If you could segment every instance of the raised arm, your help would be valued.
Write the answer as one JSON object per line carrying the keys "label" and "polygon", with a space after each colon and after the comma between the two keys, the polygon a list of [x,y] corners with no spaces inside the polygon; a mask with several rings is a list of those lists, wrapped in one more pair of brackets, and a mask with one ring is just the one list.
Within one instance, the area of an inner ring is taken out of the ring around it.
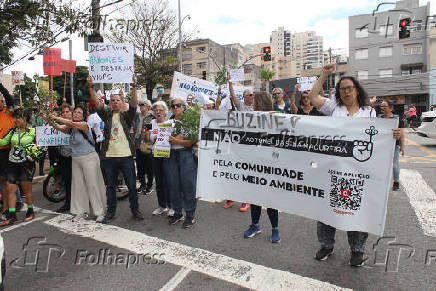
{"label": "raised arm", "polygon": [[216,109],[218,110],[220,106],[221,102],[221,85],[219,85],[217,94],[216,105]]}
{"label": "raised arm", "polygon": [[129,107],[137,107],[137,98],[138,100],[137,93],[137,79],[135,74],[133,74],[132,81],[132,90],[131,95],[132,93],[132,98],[131,98],[129,103]]}
{"label": "raised arm", "polygon": [[239,103],[239,101],[234,91],[232,82],[230,80],[230,75],[228,72],[228,78],[227,76],[228,81],[230,96],[231,100],[232,100],[235,107],[237,108]]}
{"label": "raised arm", "polygon": [[12,97],[7,89],[0,83],[0,92],[3,96],[5,100],[6,106],[10,107],[14,105],[14,102]]}
{"label": "raised arm", "polygon": [[52,115],[51,114],[50,118],[69,127],[74,128],[76,128],[86,132],[89,131],[89,128],[87,123],[85,122],[75,122],[71,120],[60,117],[59,117]]}
{"label": "raised arm", "polygon": [[325,102],[325,98],[319,95],[319,93],[321,90],[323,85],[330,73],[332,73],[335,69],[335,65],[334,63],[332,64],[328,64],[323,67],[321,75],[316,82],[312,88],[312,89],[309,94],[309,97],[312,105],[319,109],[323,106]]}
{"label": "raised arm", "polygon": [[96,109],[100,109],[103,105],[101,104],[97,94],[94,89],[94,87],[93,80],[91,76],[88,76],[87,79],[87,81],[89,88],[90,95],[93,102],[96,108]]}
{"label": "raised arm", "polygon": [[295,103],[296,93],[301,86],[301,85],[297,83],[294,88],[293,92],[290,99],[290,105],[293,112],[295,115],[298,111],[298,108]]}
{"label": "raised arm", "polygon": [[[0,146],[5,146],[10,144],[11,139],[14,132],[14,131],[12,128],[4,137],[0,139]],[[4,166],[3,164],[2,166]]]}

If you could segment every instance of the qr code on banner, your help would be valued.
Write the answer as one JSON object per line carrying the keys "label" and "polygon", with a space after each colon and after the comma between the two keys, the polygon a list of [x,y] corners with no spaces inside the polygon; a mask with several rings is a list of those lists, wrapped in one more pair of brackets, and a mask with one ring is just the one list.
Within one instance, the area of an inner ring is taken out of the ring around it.
{"label": "qr code on banner", "polygon": [[348,177],[344,177],[333,175],[331,177],[330,206],[332,207],[339,208],[346,210],[359,210],[361,205],[362,197],[363,188],[365,180],[356,178]]}

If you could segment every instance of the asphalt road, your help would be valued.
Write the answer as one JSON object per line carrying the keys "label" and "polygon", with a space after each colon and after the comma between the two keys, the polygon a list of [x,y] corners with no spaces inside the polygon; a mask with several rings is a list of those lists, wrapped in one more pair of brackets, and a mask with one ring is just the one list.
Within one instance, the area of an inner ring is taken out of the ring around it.
{"label": "asphalt road", "polygon": [[[243,232],[250,223],[250,214],[238,212],[239,202],[230,209],[222,209],[222,203],[200,201],[198,207],[198,223],[191,229],[185,230],[179,225],[169,225],[165,216],[152,216],[151,212],[157,205],[155,193],[148,196],[140,196],[140,207],[145,216],[145,221],[137,222],[131,218],[127,200],[118,203],[116,219],[108,225],[99,225],[92,222],[73,223],[68,215],[60,215],[42,210],[37,213],[37,219],[27,224],[21,223],[1,230],[6,246],[7,273],[5,280],[5,290],[84,290],[235,290],[251,288],[256,289],[336,289],[345,288],[356,289],[433,290],[436,283],[436,242],[436,218],[434,220],[436,193],[436,141],[420,137],[412,133],[407,136],[406,155],[401,158],[402,177],[409,177],[409,182],[402,185],[401,190],[390,193],[384,238],[369,235],[366,253],[368,260],[363,268],[348,267],[349,251],[346,235],[343,231],[337,231],[335,253],[325,262],[319,262],[313,259],[318,247],[315,221],[280,212],[279,220],[282,242],[278,244],[270,244],[271,227],[265,211],[261,219],[262,234],[250,239],[243,239]],[[42,196],[42,185],[38,184],[34,186],[37,207],[52,211],[60,206],[45,200]],[[428,198],[426,203],[419,204],[411,198],[418,194]],[[19,220],[24,217],[24,211],[18,214]]]}

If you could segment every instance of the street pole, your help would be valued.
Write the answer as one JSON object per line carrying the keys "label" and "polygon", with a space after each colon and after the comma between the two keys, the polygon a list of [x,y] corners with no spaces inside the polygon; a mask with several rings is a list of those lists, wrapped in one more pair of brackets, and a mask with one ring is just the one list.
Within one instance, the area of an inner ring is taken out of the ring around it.
{"label": "street pole", "polygon": [[[72,73],[70,73],[70,79],[71,97],[71,104],[74,109],[75,106],[74,93],[73,86],[73,82],[74,74]],[[73,40],[69,39],[69,59],[72,60],[72,41]]]}
{"label": "street pole", "polygon": [[[98,40],[94,39],[93,42],[103,42],[103,40],[100,34],[100,17],[101,19],[100,12],[100,8],[101,10],[100,4],[100,0],[92,0],[91,3],[91,11],[93,27],[93,36],[99,35],[101,39]],[[101,90],[103,91],[103,86],[101,83],[97,83],[93,85],[96,91]]]}
{"label": "street pole", "polygon": [[[328,86],[327,90],[330,91],[331,83],[331,78],[329,74],[328,80],[329,82],[328,81]],[[331,48],[331,46],[329,49],[329,53],[330,65],[332,62]]]}
{"label": "street pole", "polygon": [[183,74],[182,56],[182,39],[181,22],[181,11],[180,0],[178,0],[178,7],[179,25],[179,72]]}

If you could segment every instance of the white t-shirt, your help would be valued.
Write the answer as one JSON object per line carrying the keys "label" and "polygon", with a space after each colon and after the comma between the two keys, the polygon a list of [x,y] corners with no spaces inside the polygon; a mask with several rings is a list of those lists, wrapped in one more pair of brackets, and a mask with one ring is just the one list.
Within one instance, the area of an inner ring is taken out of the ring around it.
{"label": "white t-shirt", "polygon": [[231,99],[232,98],[227,97],[223,99],[222,98],[219,108],[219,110],[225,111],[230,110],[232,110]]}
{"label": "white t-shirt", "polygon": [[[328,98],[324,98],[325,102],[323,106],[321,107],[319,111],[325,115],[327,116],[338,117],[345,117],[349,116],[348,110],[347,109],[345,105],[339,106],[336,101],[337,100],[332,100]],[[364,106],[366,107],[361,108],[352,116],[350,117],[376,117],[376,112],[373,108],[369,106]]]}
{"label": "white t-shirt", "polygon": [[96,135],[96,142],[102,142],[104,138],[103,131],[104,127],[102,119],[99,117],[97,113],[91,113],[88,118],[87,123],[92,130],[93,130]]}
{"label": "white t-shirt", "polygon": [[244,103],[243,100],[238,100],[237,109],[239,111],[254,111],[253,106],[249,106]]}

